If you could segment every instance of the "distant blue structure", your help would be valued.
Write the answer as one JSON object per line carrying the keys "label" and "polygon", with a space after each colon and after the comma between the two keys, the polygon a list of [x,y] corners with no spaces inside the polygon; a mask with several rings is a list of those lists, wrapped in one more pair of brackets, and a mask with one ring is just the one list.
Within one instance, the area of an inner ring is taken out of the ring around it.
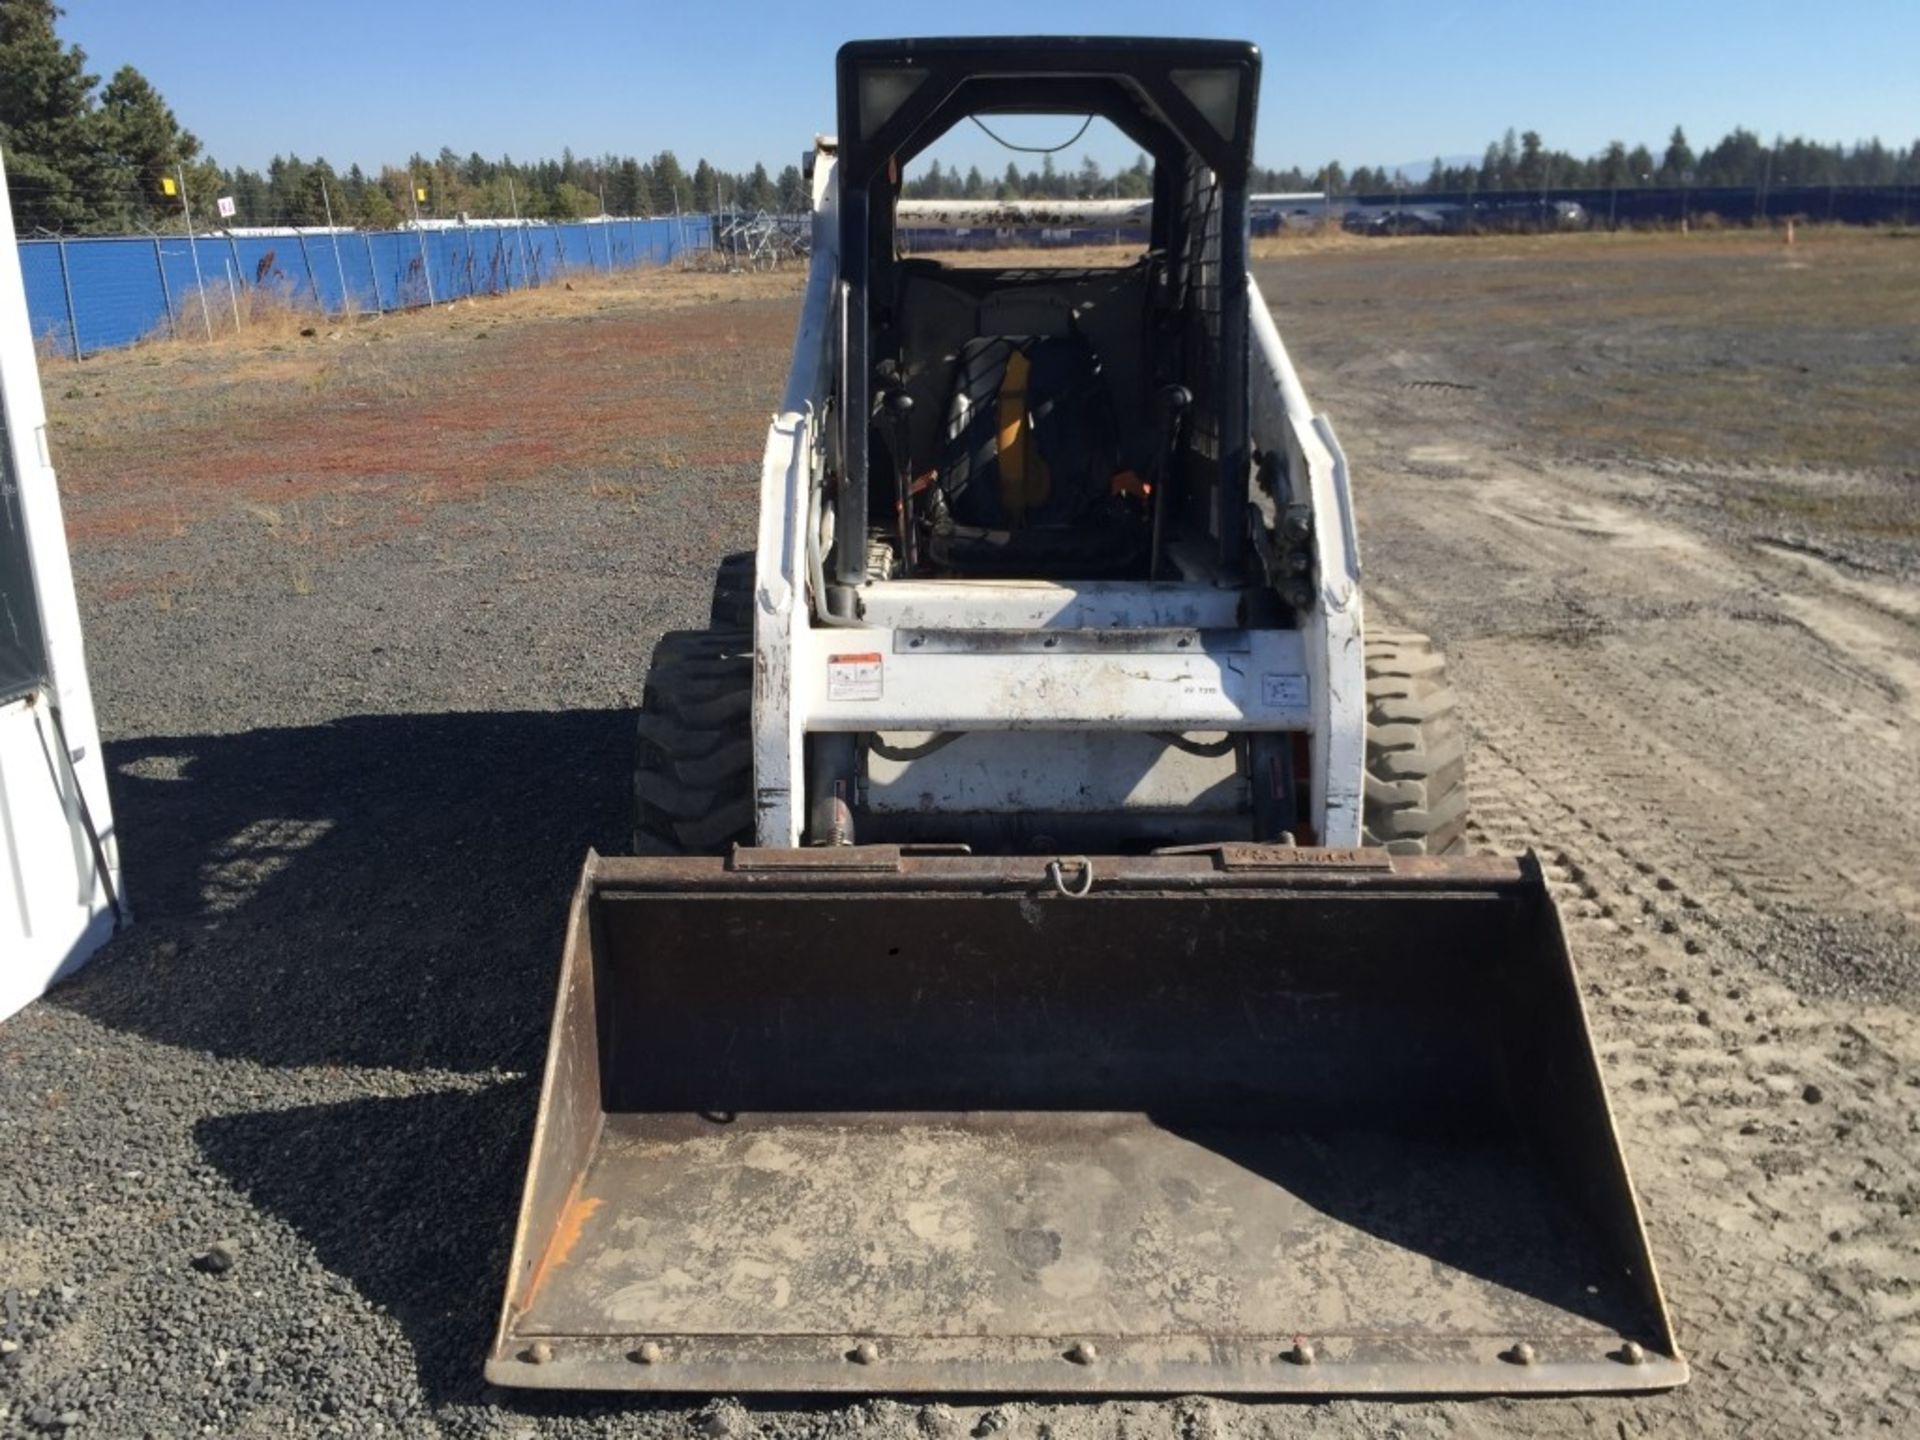
{"label": "distant blue structure", "polygon": [[189,334],[204,323],[196,285],[203,286],[219,327],[221,311],[231,317],[230,277],[235,288],[270,289],[324,313],[388,311],[537,286],[574,270],[615,270],[666,264],[685,252],[712,247],[711,217],[696,215],[588,223],[509,225],[474,224],[413,231],[290,231],[270,234],[201,234],[191,245],[184,235],[25,240],[19,246],[31,320],[36,337],[75,357],[126,345],[176,327]]}

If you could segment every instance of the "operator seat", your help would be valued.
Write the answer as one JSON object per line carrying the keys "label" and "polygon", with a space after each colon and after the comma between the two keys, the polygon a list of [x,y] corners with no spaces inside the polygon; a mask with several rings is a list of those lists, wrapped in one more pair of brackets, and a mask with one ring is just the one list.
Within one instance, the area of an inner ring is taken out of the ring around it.
{"label": "operator seat", "polygon": [[983,335],[966,341],[959,352],[946,413],[943,448],[928,504],[930,558],[957,573],[1045,578],[1092,578],[1127,574],[1144,560],[1149,531],[1143,488],[1120,461],[1112,394],[1095,350],[1077,328],[1060,335]]}

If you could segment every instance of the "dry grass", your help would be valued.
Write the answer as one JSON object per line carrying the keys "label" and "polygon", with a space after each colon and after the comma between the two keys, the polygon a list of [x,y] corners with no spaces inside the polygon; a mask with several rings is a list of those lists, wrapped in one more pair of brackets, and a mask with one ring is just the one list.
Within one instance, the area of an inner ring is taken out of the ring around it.
{"label": "dry grass", "polygon": [[1536,454],[1681,465],[1725,476],[1725,503],[1818,515],[1862,532],[1903,536],[1914,532],[1915,506],[1889,499],[1889,487],[1794,489],[1793,476],[1869,472],[1888,480],[1920,476],[1920,431],[1911,420],[1920,364],[1920,238],[1893,230],[1797,225],[1792,246],[1781,228],[1469,237],[1341,237],[1266,248],[1257,273],[1297,359],[1310,371],[1325,363],[1389,388],[1409,413],[1441,402],[1415,387],[1437,379],[1473,398],[1478,426]]}
{"label": "dry grass", "polygon": [[1768,254],[1807,247],[1817,251],[1868,249],[1915,238],[1912,233],[1899,228],[1822,224],[1795,224],[1793,245],[1789,247],[1785,225],[1767,227],[1696,225],[1685,231],[1675,227],[1526,234],[1496,233],[1450,236],[1365,236],[1327,227],[1288,231],[1254,240],[1249,250],[1256,261],[1323,252],[1360,252],[1407,259],[1428,258],[1503,260],[1554,258],[1577,260],[1606,256],[1631,261],[1690,255]]}
{"label": "dry grass", "polygon": [[974,269],[1038,269],[1121,268],[1140,261],[1144,253],[1141,247],[1127,244],[915,251],[912,258],[934,261],[953,268]]}
{"label": "dry grass", "polygon": [[[1603,256],[1632,261],[1670,256],[1773,254],[1788,249],[1784,225],[1765,228],[1697,224],[1684,233],[1677,227],[1611,231],[1595,230],[1541,234],[1488,233],[1458,236],[1368,236],[1349,233],[1335,225],[1292,228],[1252,240],[1248,251],[1255,262],[1334,252],[1377,256],[1397,261],[1420,259],[1505,261],[1554,258],[1578,261]],[[1121,266],[1138,260],[1143,252],[1126,244],[915,252],[915,257],[963,268],[1067,268]],[[1918,238],[1915,233],[1891,227],[1874,228],[1833,224],[1797,224],[1793,252],[1869,247]]]}
{"label": "dry grass", "polygon": [[151,351],[157,348],[229,343],[240,340],[258,344],[285,342],[328,321],[309,296],[288,285],[260,286],[236,284],[223,280],[210,280],[200,286],[187,288],[175,302],[176,314],[162,323],[135,348]]}
{"label": "dry grass", "polygon": [[449,503],[485,504],[490,487],[534,483],[578,488],[623,510],[646,495],[651,471],[710,467],[750,488],[790,340],[799,275],[651,272],[585,277],[532,292],[277,334],[239,334],[216,344],[164,341],[49,369],[47,391],[71,534],[82,542],[183,534],[207,523],[238,524],[266,533],[287,556],[289,589],[303,594],[301,560],[419,523],[430,509]]}

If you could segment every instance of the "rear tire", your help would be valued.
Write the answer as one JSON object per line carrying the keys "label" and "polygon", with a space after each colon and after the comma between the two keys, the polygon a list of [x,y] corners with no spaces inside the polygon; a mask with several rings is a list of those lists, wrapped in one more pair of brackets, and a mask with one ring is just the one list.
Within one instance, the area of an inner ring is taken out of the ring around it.
{"label": "rear tire", "polygon": [[751,632],[753,625],[756,556],[753,552],[742,552],[724,556],[717,567],[710,610],[710,626],[717,630],[742,629]]}
{"label": "rear tire", "polygon": [[1446,679],[1444,658],[1426,635],[1411,631],[1369,626],[1365,641],[1367,724],[1363,843],[1399,854],[1455,855],[1465,851],[1468,814],[1465,730],[1457,714],[1455,694]]}
{"label": "rear tire", "polygon": [[634,847],[637,854],[725,854],[734,843],[751,844],[753,835],[751,720],[753,640],[750,627],[668,632],[656,646],[637,723]]}

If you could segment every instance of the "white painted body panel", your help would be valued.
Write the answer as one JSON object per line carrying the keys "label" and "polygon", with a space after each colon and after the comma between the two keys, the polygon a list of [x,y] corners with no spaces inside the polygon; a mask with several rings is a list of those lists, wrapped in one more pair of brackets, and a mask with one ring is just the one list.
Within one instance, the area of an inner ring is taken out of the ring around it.
{"label": "white painted body panel", "polygon": [[1326,418],[1314,416],[1264,297],[1250,275],[1251,364],[1249,370],[1252,433],[1257,449],[1284,449],[1290,475],[1305,475],[1315,522],[1316,565],[1321,589],[1304,630],[1304,647],[1315,678],[1311,747],[1316,831],[1324,846],[1356,846],[1361,838],[1366,732],[1365,668],[1358,550],[1345,457]]}
{"label": "white painted body panel", "polygon": [[757,843],[791,847],[799,844],[804,806],[795,800],[804,787],[803,751],[806,715],[793,701],[795,654],[809,627],[806,571],[811,488],[822,464],[820,424],[828,402],[835,327],[842,312],[838,294],[838,203],[830,141],[817,148],[812,180],[813,226],[810,267],[785,395],[770,428],[763,458],[754,601],[755,663],[753,703],[753,754]]}
{"label": "white painted body panel", "polygon": [[1019,629],[1024,628],[1095,629],[1153,627],[1229,628],[1238,624],[1240,593],[1203,583],[1154,583],[1091,581],[1070,584],[1048,581],[984,580],[905,580],[870,586],[863,593],[862,621],[879,628]]}
{"label": "white painted body panel", "polygon": [[[995,732],[970,732],[919,760],[896,761],[874,752],[867,761],[865,804],[875,813],[1104,813],[1118,801],[1129,812],[1234,814],[1245,805],[1248,784],[1232,752],[1215,757],[1175,749],[1150,732],[1083,731],[1024,731],[1013,755]],[[888,743],[902,748],[931,741],[936,732],[885,733]]]}
{"label": "white painted body panel", "polygon": [[[1299,730],[1311,724],[1310,683],[1300,634],[1287,631],[1236,631],[1235,649],[1193,647],[1187,651],[1119,650],[1093,654],[989,653],[915,653],[896,631],[836,628],[805,633],[795,674],[795,696],[811,732],[923,729],[953,731],[1098,730]],[[834,698],[830,691],[835,656],[878,655],[883,679],[872,698]]]}
{"label": "white painted body panel", "polygon": [[35,594],[46,638],[50,687],[0,706],[0,1018],[12,1014],[87,960],[113,930],[111,906],[83,819],[83,806],[99,833],[109,883],[122,895],[112,819],[58,494],[47,445],[46,421],[4,175],[0,175],[0,391],[10,475],[19,485]]}

